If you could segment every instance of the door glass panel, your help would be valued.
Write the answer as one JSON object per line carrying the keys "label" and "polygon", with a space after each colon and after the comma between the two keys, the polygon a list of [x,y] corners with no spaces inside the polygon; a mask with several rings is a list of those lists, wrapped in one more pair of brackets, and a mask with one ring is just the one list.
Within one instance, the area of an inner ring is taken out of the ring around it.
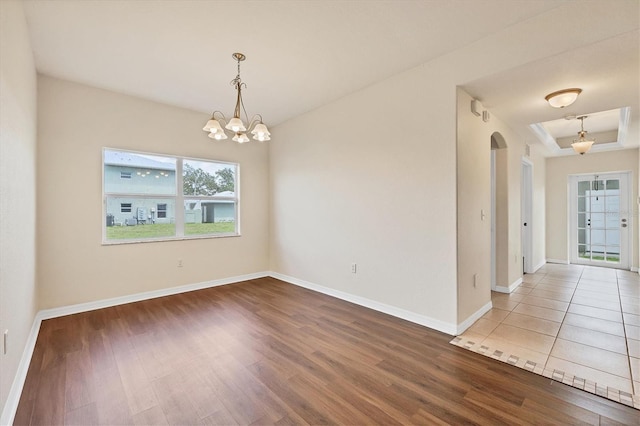
{"label": "door glass panel", "polygon": [[614,230],[606,230],[606,244],[608,247],[608,251],[611,251],[611,247],[608,246],[619,246],[620,242],[620,231],[617,229]]}
{"label": "door glass panel", "polygon": [[578,196],[580,197],[584,197],[589,189],[591,183],[588,181],[582,181],[578,182]]}
{"label": "door glass panel", "polygon": [[604,216],[606,217],[605,222],[606,229],[617,229],[619,225],[620,221],[619,213],[615,212],[609,212]]}
{"label": "door glass panel", "polygon": [[606,256],[606,261],[608,262],[612,262],[619,263],[620,261],[620,255],[617,253],[610,253],[608,252]]}
{"label": "door glass panel", "polygon": [[583,258],[587,257],[588,258],[589,256],[587,252],[586,245],[578,245],[578,252],[579,256]]}
{"label": "door glass panel", "polygon": [[598,197],[590,197],[589,203],[590,201],[590,203],[589,207],[591,212],[604,212],[605,210],[605,198],[604,196],[600,196]]}
{"label": "door glass panel", "polygon": [[586,198],[584,197],[578,197],[578,212],[585,212],[586,210]]}
{"label": "door glass panel", "polygon": [[591,221],[591,229],[604,229],[605,225],[605,214],[603,213],[593,213],[590,215]]}
{"label": "door glass panel", "polygon": [[616,195],[611,195],[606,197],[606,211],[609,212],[619,212],[620,208],[620,197]]}
{"label": "door glass panel", "polygon": [[605,260],[605,247],[603,246],[591,246],[591,259],[601,261]]}
{"label": "door glass panel", "polygon": [[590,244],[595,245],[604,245],[606,244],[605,237],[605,230],[593,230],[592,228],[590,235]]}
{"label": "door glass panel", "polygon": [[586,230],[584,229],[579,229],[578,232],[578,243],[581,244],[585,244],[589,242],[586,239]]}
{"label": "door glass panel", "polygon": [[585,228],[586,222],[586,215],[583,213],[579,213],[578,216],[578,228]]}
{"label": "door glass panel", "polygon": [[607,191],[612,190],[619,190],[620,186],[619,187],[620,183],[618,179],[615,179],[611,180],[607,180],[606,183],[606,189]]}

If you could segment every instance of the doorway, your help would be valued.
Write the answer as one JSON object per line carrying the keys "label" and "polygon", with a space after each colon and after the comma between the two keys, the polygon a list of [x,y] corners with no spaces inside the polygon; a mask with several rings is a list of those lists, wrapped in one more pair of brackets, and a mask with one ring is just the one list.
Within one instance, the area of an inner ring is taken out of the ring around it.
{"label": "doorway", "polygon": [[631,216],[629,212],[629,173],[606,173],[570,176],[570,255],[571,263],[625,269],[629,269],[630,264],[629,239],[631,225]]}

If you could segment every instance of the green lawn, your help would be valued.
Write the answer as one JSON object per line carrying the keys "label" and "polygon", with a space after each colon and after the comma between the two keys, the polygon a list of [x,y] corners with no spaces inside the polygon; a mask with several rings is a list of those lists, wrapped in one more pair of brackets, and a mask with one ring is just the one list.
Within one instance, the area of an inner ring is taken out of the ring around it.
{"label": "green lawn", "polygon": [[[604,261],[605,259],[604,255],[594,255],[590,256],[589,253],[581,253],[580,252],[579,257],[586,259],[588,259],[600,261]],[[613,262],[620,262],[620,258],[619,255],[611,254],[607,254],[607,256],[606,261]]]}
{"label": "green lawn", "polygon": [[[107,240],[116,240],[139,239],[165,237],[170,237],[175,235],[175,224],[144,224],[146,225],[126,226],[119,226],[107,227]],[[185,234],[190,236],[212,234],[231,233],[235,232],[235,222],[220,222],[218,223],[209,223],[185,224]]]}

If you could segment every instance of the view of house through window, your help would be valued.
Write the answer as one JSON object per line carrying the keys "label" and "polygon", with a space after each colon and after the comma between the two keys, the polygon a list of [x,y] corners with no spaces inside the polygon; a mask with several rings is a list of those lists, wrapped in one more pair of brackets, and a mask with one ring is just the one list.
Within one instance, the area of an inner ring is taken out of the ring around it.
{"label": "view of house through window", "polygon": [[117,150],[103,149],[103,188],[105,212],[104,243],[162,240],[216,236],[238,235],[238,201],[236,193],[238,164]]}

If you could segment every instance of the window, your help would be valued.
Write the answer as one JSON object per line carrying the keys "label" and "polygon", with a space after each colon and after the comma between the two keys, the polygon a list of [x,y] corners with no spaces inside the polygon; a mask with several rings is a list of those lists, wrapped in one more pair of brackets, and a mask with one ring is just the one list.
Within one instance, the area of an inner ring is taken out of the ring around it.
{"label": "window", "polygon": [[158,204],[157,207],[157,218],[159,219],[166,218],[167,212],[167,204]]}
{"label": "window", "polygon": [[103,194],[106,219],[104,223],[103,244],[116,243],[214,237],[239,235],[237,184],[239,166],[237,164],[200,159],[193,159],[155,154],[103,149]]}

